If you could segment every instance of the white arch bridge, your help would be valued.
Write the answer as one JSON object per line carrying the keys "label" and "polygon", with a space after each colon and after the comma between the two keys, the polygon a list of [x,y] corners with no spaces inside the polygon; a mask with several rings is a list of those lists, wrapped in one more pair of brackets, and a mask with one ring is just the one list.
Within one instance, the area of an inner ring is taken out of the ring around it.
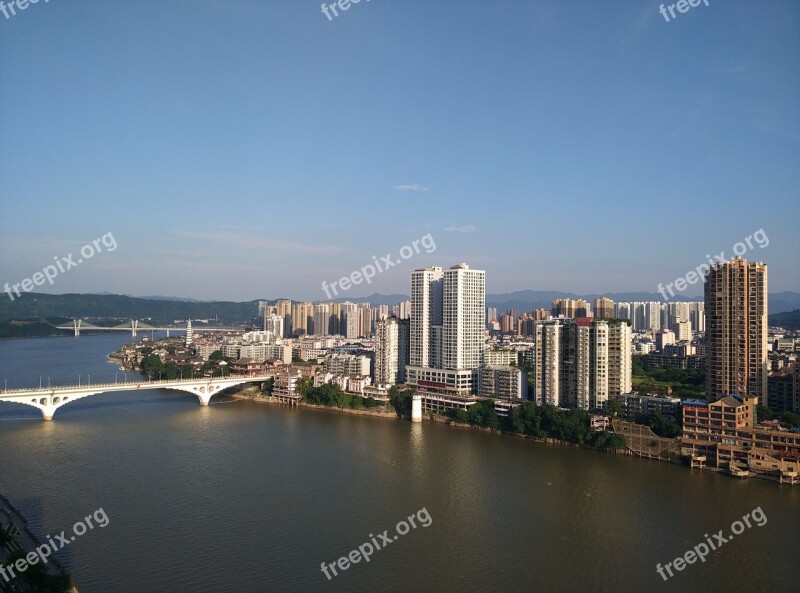
{"label": "white arch bridge", "polygon": [[56,410],[62,406],[76,400],[100,393],[134,391],[148,389],[172,389],[195,394],[202,406],[207,406],[212,396],[230,387],[252,382],[265,382],[274,375],[262,376],[231,376],[223,378],[202,378],[99,384],[22,389],[13,389],[0,391],[0,402],[18,403],[34,407],[40,410],[44,420],[52,420]]}

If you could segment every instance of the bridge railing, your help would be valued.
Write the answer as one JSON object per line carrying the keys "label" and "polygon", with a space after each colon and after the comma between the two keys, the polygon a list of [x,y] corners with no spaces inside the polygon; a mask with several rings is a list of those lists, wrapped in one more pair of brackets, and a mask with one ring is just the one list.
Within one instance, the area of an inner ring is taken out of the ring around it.
{"label": "bridge railing", "polygon": [[0,394],[7,395],[34,393],[47,393],[91,389],[104,390],[104,389],[134,385],[146,385],[150,387],[160,387],[178,384],[211,384],[217,382],[224,382],[237,381],[246,382],[265,381],[273,376],[273,374],[260,376],[232,375],[225,377],[217,377],[163,380],[151,380],[129,381],[110,383],[91,383],[68,386],[50,386],[16,389],[0,390]]}

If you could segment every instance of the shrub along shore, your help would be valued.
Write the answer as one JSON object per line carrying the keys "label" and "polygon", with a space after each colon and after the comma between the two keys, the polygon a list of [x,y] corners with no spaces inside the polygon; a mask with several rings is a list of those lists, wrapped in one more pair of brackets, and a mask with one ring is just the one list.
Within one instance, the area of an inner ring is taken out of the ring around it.
{"label": "shrub along shore", "polygon": [[[550,405],[540,406],[528,400],[511,411],[507,417],[498,417],[492,401],[486,400],[475,404],[467,410],[452,409],[444,416],[428,415],[428,419],[441,421],[445,417],[450,423],[492,430],[498,432],[545,441],[581,446],[606,451],[626,448],[625,437],[609,431],[596,431],[590,428],[588,412],[579,409],[562,410]],[[401,391],[397,386],[390,387],[388,405],[373,399],[345,393],[336,385],[327,384],[314,388],[310,380],[305,378],[298,382],[297,391],[302,397],[299,406],[314,408],[326,408],[344,413],[390,417],[410,418],[412,390]],[[242,390],[240,397],[274,403],[280,402],[272,396],[272,384],[267,384],[264,390]]]}

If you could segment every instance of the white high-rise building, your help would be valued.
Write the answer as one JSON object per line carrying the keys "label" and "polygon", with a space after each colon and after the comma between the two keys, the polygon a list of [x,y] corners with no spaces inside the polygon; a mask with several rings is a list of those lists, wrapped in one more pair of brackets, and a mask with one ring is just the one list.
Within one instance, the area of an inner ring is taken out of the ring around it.
{"label": "white high-rise building", "polygon": [[436,355],[432,335],[435,327],[441,329],[442,323],[443,273],[441,267],[432,267],[412,271],[411,326],[411,338],[410,365],[423,367],[434,366],[433,361]]}
{"label": "white high-rise building", "polygon": [[410,344],[410,364],[406,370],[406,379],[409,384],[423,385],[428,389],[457,394],[465,394],[477,391],[478,370],[482,362],[485,339],[485,270],[471,270],[467,264],[462,263],[454,266],[443,272],[441,267],[418,269],[412,273],[411,327]]}
{"label": "white high-rise building", "polygon": [[690,302],[689,320],[691,324],[691,328],[693,332],[705,332],[706,328],[705,323],[705,302]]}
{"label": "white high-rise building", "polygon": [[410,299],[405,301],[403,301],[399,304],[398,319],[410,319],[411,315],[411,303]]}
{"label": "white high-rise building", "polygon": [[284,318],[274,313],[272,313],[265,318],[265,331],[270,332],[272,335],[273,339],[280,338],[284,335]]}
{"label": "white high-rise building", "polygon": [[377,321],[376,326],[375,363],[375,382],[394,384],[398,383],[399,360],[399,327],[398,320],[393,317]]}
{"label": "white high-rise building", "polygon": [[608,398],[609,392],[609,327],[607,321],[594,321],[590,326],[589,360],[588,368],[589,380],[589,402],[581,402],[580,408],[585,409],[598,409],[603,407]]}
{"label": "white high-rise building", "polygon": [[608,333],[608,397],[632,392],[632,331],[630,326],[625,323],[618,322],[609,324]]}
{"label": "white high-rise building", "polygon": [[443,339],[442,368],[451,369],[476,369],[483,363],[483,353],[485,345],[485,270],[471,270],[467,264],[461,263],[445,271],[443,297]]}

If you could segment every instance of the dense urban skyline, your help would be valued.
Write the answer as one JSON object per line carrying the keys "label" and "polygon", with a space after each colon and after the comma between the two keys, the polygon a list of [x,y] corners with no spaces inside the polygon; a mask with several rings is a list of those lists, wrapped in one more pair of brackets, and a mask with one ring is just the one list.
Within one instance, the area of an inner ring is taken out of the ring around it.
{"label": "dense urban skyline", "polygon": [[716,2],[666,22],[655,5],[624,1],[612,5],[508,2],[500,6],[390,1],[363,3],[329,21],[315,3],[240,3],[221,12],[219,3],[41,3],[0,22],[0,99],[2,103],[0,157],[0,264],[4,282],[17,282],[106,233],[113,233],[120,248],[99,254],[39,291],[162,295],[206,299],[325,298],[320,287],[430,233],[437,244],[344,295],[405,293],[411,268],[468,261],[485,270],[490,293],[534,289],[589,293],[656,290],[718,254],[762,229],[770,244],[746,249],[745,258],[770,264],[773,291],[800,290],[800,237],[796,232],[800,116],[800,48],[795,31],[800,9],[797,3]]}

